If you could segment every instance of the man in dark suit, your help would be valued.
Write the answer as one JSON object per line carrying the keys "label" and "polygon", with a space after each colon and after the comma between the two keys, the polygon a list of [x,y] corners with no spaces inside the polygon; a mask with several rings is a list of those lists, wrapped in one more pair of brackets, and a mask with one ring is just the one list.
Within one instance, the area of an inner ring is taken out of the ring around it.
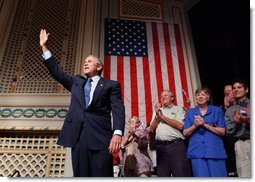
{"label": "man in dark suit", "polygon": [[[44,63],[47,68],[53,77],[67,89],[71,92],[71,101],[68,113],[66,117],[57,143],[65,147],[72,147],[72,160],[73,172],[75,177],[105,177],[103,176],[113,177],[113,154],[119,151],[121,143],[121,138],[124,130],[125,122],[125,111],[121,96],[120,85],[118,82],[110,80],[105,80],[100,76],[103,70],[103,65],[99,58],[91,55],[86,58],[83,68],[86,78],[80,75],[71,76],[64,72],[59,66],[47,47],[46,44],[49,34],[43,29],[40,30],[40,45],[43,51]],[[113,118],[111,124],[111,113]]]}

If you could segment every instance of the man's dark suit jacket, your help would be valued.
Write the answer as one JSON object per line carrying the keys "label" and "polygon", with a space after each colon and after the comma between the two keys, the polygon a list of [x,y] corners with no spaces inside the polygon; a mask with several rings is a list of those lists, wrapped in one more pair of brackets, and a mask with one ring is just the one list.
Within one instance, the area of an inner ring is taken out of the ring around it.
{"label": "man's dark suit jacket", "polygon": [[[67,147],[72,147],[76,144],[79,139],[82,127],[85,131],[87,145],[89,149],[98,150],[104,150],[108,149],[114,130],[120,130],[124,133],[125,119],[125,111],[121,96],[120,86],[119,82],[111,80],[105,80],[102,78],[99,80],[94,92],[92,101],[86,110],[85,104],[84,87],[87,79],[80,75],[77,75],[73,77],[66,73],[60,68],[55,59],[52,57],[44,61],[45,65],[50,72],[54,79],[61,83],[67,90],[71,92],[71,101],[70,106],[61,131],[58,140],[57,144]],[[112,113],[112,118],[113,118],[111,123],[111,111]]]}

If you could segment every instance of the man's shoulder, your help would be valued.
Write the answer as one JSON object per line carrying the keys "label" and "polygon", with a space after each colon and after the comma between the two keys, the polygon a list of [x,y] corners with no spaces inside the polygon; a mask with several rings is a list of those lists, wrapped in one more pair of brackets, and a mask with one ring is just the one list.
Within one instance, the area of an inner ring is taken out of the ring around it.
{"label": "man's shoulder", "polygon": [[84,80],[87,79],[83,76],[78,74],[74,76],[74,79],[80,79]]}
{"label": "man's shoulder", "polygon": [[102,76],[101,79],[107,82],[119,83],[117,82],[119,81],[108,79],[104,79]]}
{"label": "man's shoulder", "polygon": [[116,85],[120,84],[118,81],[114,80],[106,80],[102,78],[102,80],[106,83],[110,84],[111,85]]}
{"label": "man's shoulder", "polygon": [[236,106],[238,105],[234,104],[230,106],[226,109],[225,114],[225,115],[229,115],[232,114],[233,110],[234,110],[238,107]]}
{"label": "man's shoulder", "polygon": [[182,111],[183,107],[178,105],[173,105],[172,108],[175,109],[179,109],[177,110],[181,109]]}
{"label": "man's shoulder", "polygon": [[185,113],[186,112],[184,108],[181,106],[177,105],[173,105],[170,110],[174,111],[172,112]]}
{"label": "man's shoulder", "polygon": [[231,110],[237,107],[237,105],[235,103],[233,104],[226,109],[226,111],[229,110]]}
{"label": "man's shoulder", "polygon": [[248,98],[246,98],[245,101],[246,103],[250,103],[250,99]]}

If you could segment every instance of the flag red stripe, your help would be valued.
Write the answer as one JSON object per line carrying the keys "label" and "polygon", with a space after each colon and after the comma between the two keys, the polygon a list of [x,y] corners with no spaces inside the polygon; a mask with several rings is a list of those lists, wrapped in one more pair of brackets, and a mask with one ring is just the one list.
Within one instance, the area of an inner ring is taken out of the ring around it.
{"label": "flag red stripe", "polygon": [[111,60],[111,56],[109,55],[105,55],[104,60],[104,79],[109,80],[110,78],[110,67],[111,63],[110,65]]}
{"label": "flag red stripe", "polygon": [[152,23],[152,32],[153,42],[154,56],[155,68],[157,84],[158,94],[158,100],[160,100],[160,95],[163,90],[162,74],[161,65],[160,51],[159,46],[158,36],[157,25],[156,23]]}
{"label": "flag red stripe", "polygon": [[124,64],[123,60],[124,62],[123,56],[118,56],[117,59],[117,71],[118,69],[117,74],[117,79],[120,83],[121,87],[122,99],[124,102],[124,93],[125,95],[124,90]]}
{"label": "flag red stripe", "polygon": [[[181,81],[182,88],[185,92],[189,93],[188,90],[186,75],[185,65],[183,51],[182,47],[181,38],[179,27],[176,23],[174,26],[174,28],[176,40],[177,54],[178,52],[179,67],[180,71]],[[186,99],[184,95],[182,94],[183,99],[183,103],[185,107],[189,107],[187,101],[186,103]]]}
{"label": "flag red stripe", "polygon": [[[174,71],[173,67],[172,56],[170,40],[169,33],[168,24],[164,23],[163,25],[162,23],[163,28],[164,42],[165,46],[165,50],[167,66],[168,78],[169,84],[169,88],[172,93],[176,96],[175,80],[174,75]],[[174,104],[177,104],[176,98],[174,101]]]}
{"label": "flag red stripe", "polygon": [[151,82],[150,77],[149,62],[148,57],[143,57],[143,73],[144,83],[145,99],[146,116],[146,125],[149,125],[151,120],[153,111],[152,107],[152,103],[151,88]]}
{"label": "flag red stripe", "polygon": [[137,78],[137,74],[136,61],[136,57],[132,56],[130,58],[130,74],[131,80],[130,78],[131,83],[130,88],[131,86],[131,114],[134,115],[139,116],[138,103],[138,93]]}

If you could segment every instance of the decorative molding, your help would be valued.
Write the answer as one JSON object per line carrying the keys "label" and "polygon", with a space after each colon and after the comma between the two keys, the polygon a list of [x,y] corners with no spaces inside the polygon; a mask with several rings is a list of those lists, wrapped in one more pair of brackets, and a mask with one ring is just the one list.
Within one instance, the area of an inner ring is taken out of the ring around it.
{"label": "decorative molding", "polygon": [[45,108],[39,107],[29,108],[23,107],[25,108],[13,107],[0,107],[0,115],[2,119],[36,119],[59,120],[63,120],[65,117],[68,111],[68,109],[66,108]]}

